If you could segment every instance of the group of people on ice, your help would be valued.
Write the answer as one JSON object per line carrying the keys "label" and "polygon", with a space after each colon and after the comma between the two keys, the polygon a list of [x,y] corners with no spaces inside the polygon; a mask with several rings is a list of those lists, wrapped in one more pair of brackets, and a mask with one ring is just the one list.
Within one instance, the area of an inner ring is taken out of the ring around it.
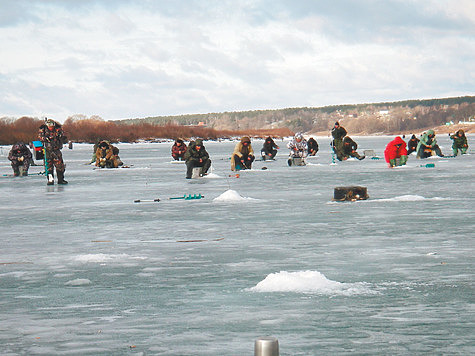
{"label": "group of people on ice", "polygon": [[[48,178],[48,185],[54,184],[54,170],[56,170],[57,184],[69,184],[64,178],[65,166],[61,151],[63,144],[67,142],[61,124],[51,119],[45,119],[45,123],[40,126],[38,136],[42,146],[42,158],[44,158],[45,173]],[[406,164],[408,155],[415,152],[417,158],[427,158],[435,154],[444,157],[438,144],[433,130],[428,130],[421,135],[419,140],[414,134],[407,143],[399,136],[387,144],[384,153],[385,159],[389,167],[401,166]],[[171,153],[174,160],[185,161],[187,169],[185,174],[187,179],[192,178],[194,168],[199,168],[199,176],[206,175],[211,165],[211,161],[202,140],[191,141],[188,147],[182,139],[177,139],[172,146]],[[343,161],[352,156],[362,161],[366,156],[359,155],[357,151],[358,145],[347,135],[347,131],[337,121],[331,131],[332,138],[331,147],[338,160]],[[312,137],[306,140],[302,133],[297,133],[287,145],[290,151],[288,165],[303,165],[307,156],[315,156],[319,149],[317,141]],[[119,156],[119,149],[106,140],[95,143],[91,163],[100,168],[117,168],[124,165]],[[256,159],[250,137],[244,135],[236,145],[231,157],[231,171],[250,169]],[[21,141],[13,145],[7,158],[11,161],[14,176],[27,176],[30,164],[34,164],[32,153],[26,144]],[[467,139],[464,132],[461,128],[456,133],[449,135],[453,142],[452,147],[454,157],[459,154],[466,154],[468,147]],[[261,152],[261,160],[274,160],[279,147],[270,136],[265,139]]]}

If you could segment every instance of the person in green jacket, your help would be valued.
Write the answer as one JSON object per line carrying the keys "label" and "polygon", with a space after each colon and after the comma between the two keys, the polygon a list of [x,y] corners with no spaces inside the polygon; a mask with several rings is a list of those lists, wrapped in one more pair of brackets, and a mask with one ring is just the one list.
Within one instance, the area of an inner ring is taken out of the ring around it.
{"label": "person in green jacket", "polygon": [[331,132],[333,139],[331,145],[338,159],[338,160],[342,161],[344,159],[345,155],[343,145],[343,138],[347,135],[347,131],[341,126],[340,126],[339,122],[335,122],[335,124],[331,131]]}
{"label": "person in green jacket", "polygon": [[201,171],[200,176],[203,176],[207,174],[207,172],[211,165],[211,161],[208,153],[205,148],[203,144],[203,139],[197,139],[194,143],[189,146],[185,154],[185,160],[187,168],[186,179],[191,179],[192,177],[193,168],[197,167],[201,167]]}
{"label": "person in green jacket", "polygon": [[434,152],[440,157],[444,157],[439,146],[438,147],[437,142],[435,137],[435,133],[433,130],[429,130],[422,135],[417,147],[417,153],[416,158],[420,158],[422,159],[430,157]]}
{"label": "person in green jacket", "polygon": [[452,147],[453,151],[453,155],[456,156],[458,155],[458,151],[460,150],[461,154],[466,154],[468,148],[467,137],[466,139],[465,133],[463,129],[459,129],[455,134],[451,135],[449,135],[452,140],[454,141]]}

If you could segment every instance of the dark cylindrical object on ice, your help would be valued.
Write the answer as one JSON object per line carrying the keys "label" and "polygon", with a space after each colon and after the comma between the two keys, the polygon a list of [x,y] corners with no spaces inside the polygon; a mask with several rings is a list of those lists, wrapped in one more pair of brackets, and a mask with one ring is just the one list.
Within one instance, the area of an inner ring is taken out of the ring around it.
{"label": "dark cylindrical object on ice", "polygon": [[338,187],[334,188],[334,196],[333,201],[346,201],[365,200],[369,198],[366,187],[358,186],[351,186],[347,187]]}

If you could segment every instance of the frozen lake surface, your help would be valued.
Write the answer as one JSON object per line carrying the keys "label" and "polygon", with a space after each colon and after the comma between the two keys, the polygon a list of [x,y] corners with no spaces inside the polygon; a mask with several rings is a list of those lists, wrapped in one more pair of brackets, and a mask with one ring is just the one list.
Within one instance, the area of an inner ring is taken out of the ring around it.
{"label": "frozen lake surface", "polygon": [[[210,177],[186,181],[184,164],[171,164],[170,143],[119,144],[121,160],[132,168],[94,170],[88,163],[92,153],[92,145],[76,144],[73,150],[63,149],[68,186],[47,186],[44,175],[22,178],[0,177],[0,355],[253,355],[254,340],[260,336],[278,337],[281,355],[333,355],[340,354],[381,355],[474,354],[474,281],[475,155],[417,160],[411,155],[405,168],[388,169],[384,160],[345,161],[332,165],[328,138],[318,138],[320,152],[304,167],[287,167],[285,142],[278,142],[281,148],[275,162],[255,162],[252,171],[241,171],[238,179],[230,169],[229,158],[235,143],[204,142],[213,162]],[[369,200],[350,203],[332,203],[333,187],[359,184],[368,188]],[[385,146],[393,137],[360,137],[358,152],[371,148],[382,158]],[[0,174],[12,174],[7,157],[9,146],[0,150]],[[451,154],[451,141],[444,134],[437,138],[445,154]],[[186,194],[203,194],[203,200],[168,200]],[[160,198],[160,202],[133,203],[135,199],[150,200]],[[263,144],[257,139],[252,143],[257,153]],[[42,167],[32,166],[29,173],[40,172]],[[435,168],[425,168],[426,163],[435,163]]]}

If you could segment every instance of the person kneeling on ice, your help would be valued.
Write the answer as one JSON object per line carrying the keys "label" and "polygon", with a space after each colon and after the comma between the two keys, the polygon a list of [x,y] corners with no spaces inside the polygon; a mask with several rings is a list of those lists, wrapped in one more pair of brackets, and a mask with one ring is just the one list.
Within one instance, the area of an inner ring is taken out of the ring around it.
{"label": "person kneeling on ice", "polygon": [[407,155],[406,143],[402,139],[401,137],[397,136],[395,139],[388,143],[384,152],[386,162],[387,162],[390,169],[396,166],[402,166],[406,164],[408,156]]}
{"label": "person kneeling on ice", "polygon": [[294,137],[288,144],[287,146],[290,150],[289,158],[288,161],[288,165],[291,166],[294,158],[299,158],[303,159],[307,157],[308,151],[308,147],[307,142],[304,138],[302,133],[297,133]]}
{"label": "person kneeling on ice", "polygon": [[308,155],[313,156],[315,156],[319,149],[319,146],[316,140],[312,137],[309,137],[311,138],[307,141],[308,149]]}
{"label": "person kneeling on ice", "polygon": [[112,145],[108,142],[104,140],[99,143],[96,153],[96,159],[95,166],[102,168],[118,168],[119,164],[117,157],[114,153]]}
{"label": "person kneeling on ice", "polygon": [[11,165],[15,176],[28,176],[28,172],[30,164],[32,160],[32,154],[30,150],[24,142],[18,142],[13,145],[9,153],[8,158],[11,162]]}
{"label": "person kneeling on ice", "polygon": [[277,149],[279,149],[279,147],[270,136],[265,139],[265,141],[261,150],[261,154],[264,160],[273,160],[277,153]]}
{"label": "person kneeling on ice", "polygon": [[62,126],[54,120],[45,118],[45,123],[40,126],[38,136],[43,145],[45,152],[45,167],[48,180],[47,185],[54,185],[54,169],[55,167],[58,179],[58,184],[68,184],[68,182],[64,179],[65,165],[63,160],[61,151],[63,144],[68,141],[62,129]]}
{"label": "person kneeling on ice", "polygon": [[340,159],[340,157],[337,157],[339,160],[346,160],[351,156],[357,158],[358,160],[362,160],[366,157],[364,156],[360,156],[357,152],[356,150],[358,146],[356,142],[352,140],[349,136],[345,136],[342,143],[343,145],[343,155]]}
{"label": "person kneeling on ice", "polygon": [[460,151],[461,155],[466,154],[468,147],[467,139],[465,135],[465,133],[463,129],[459,129],[453,136],[449,134],[450,138],[454,141],[452,147],[454,156],[457,156],[460,149]]}
{"label": "person kneeling on ice", "polygon": [[409,156],[412,152],[416,152],[417,150],[417,146],[419,142],[419,139],[413,134],[408,142],[407,146],[408,148],[408,154]]}
{"label": "person kneeling on ice", "polygon": [[193,168],[198,167],[202,167],[200,176],[203,176],[207,174],[207,172],[211,165],[211,160],[209,159],[209,155],[205,148],[203,144],[203,139],[197,139],[194,144],[189,146],[185,154],[185,160],[187,168],[186,179],[192,179]]}
{"label": "person kneeling on ice", "polygon": [[173,159],[177,161],[179,160],[183,161],[187,148],[187,147],[181,139],[177,139],[171,149]]}
{"label": "person kneeling on ice", "polygon": [[240,170],[251,169],[253,162],[255,158],[253,149],[252,147],[250,138],[246,136],[241,138],[240,142],[236,144],[231,160],[231,171]]}
{"label": "person kneeling on ice", "polygon": [[444,157],[439,146],[438,147],[437,142],[435,137],[435,133],[433,130],[429,130],[423,134],[418,144],[417,151],[417,157],[422,159],[430,157],[434,152],[440,157]]}

